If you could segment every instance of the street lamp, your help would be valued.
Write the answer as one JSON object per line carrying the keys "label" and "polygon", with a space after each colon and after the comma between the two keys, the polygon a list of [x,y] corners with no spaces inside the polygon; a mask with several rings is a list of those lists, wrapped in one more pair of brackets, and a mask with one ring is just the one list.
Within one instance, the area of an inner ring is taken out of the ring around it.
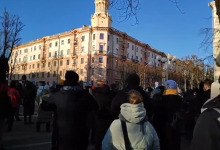
{"label": "street lamp", "polygon": [[145,62],[144,76],[144,90],[146,87],[146,77],[145,72],[146,74],[146,68],[148,65],[151,66],[153,65],[152,62]]}

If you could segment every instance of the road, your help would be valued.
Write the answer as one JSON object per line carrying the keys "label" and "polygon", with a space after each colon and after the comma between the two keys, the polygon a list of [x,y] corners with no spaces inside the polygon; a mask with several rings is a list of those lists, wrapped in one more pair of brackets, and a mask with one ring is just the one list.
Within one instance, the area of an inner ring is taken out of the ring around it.
{"label": "road", "polygon": [[[5,133],[4,138],[4,146],[6,150],[50,150],[51,148],[50,144],[51,134],[46,132],[46,129],[44,124],[41,125],[41,132],[36,132],[36,124],[32,124],[24,125],[23,121],[22,121],[18,122],[14,122],[14,126],[12,132]],[[183,139],[182,142],[182,150],[188,150],[189,148],[189,143],[187,142]],[[33,118],[33,122],[36,122],[37,119],[37,115],[34,115]],[[90,145],[88,149],[89,150],[94,150],[94,147]],[[36,109],[35,113],[37,113],[37,107],[36,105]],[[22,108],[20,113],[21,114],[22,114]],[[23,120],[23,119],[22,115],[21,118]]]}

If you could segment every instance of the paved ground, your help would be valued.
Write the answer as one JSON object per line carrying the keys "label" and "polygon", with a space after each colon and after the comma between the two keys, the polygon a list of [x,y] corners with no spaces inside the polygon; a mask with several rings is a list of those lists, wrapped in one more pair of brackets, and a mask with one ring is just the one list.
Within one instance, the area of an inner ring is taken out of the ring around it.
{"label": "paved ground", "polygon": [[[48,133],[47,134],[44,123],[41,127],[41,132],[37,133],[35,130],[36,126],[36,124],[26,125],[23,124],[23,121],[19,122],[15,122],[14,124],[13,131],[9,133],[5,133],[4,138],[4,145],[6,149],[7,150],[50,150],[51,146],[50,145],[50,141],[51,133]],[[182,150],[188,150],[189,144],[183,138],[182,145]],[[33,118],[33,122],[36,122],[37,117],[36,114]],[[93,146],[89,146],[88,150],[94,150],[94,148]],[[21,110],[20,114],[22,114],[22,107]],[[21,119],[23,120],[23,118],[21,115]],[[36,108],[36,113],[37,111],[37,106]]]}

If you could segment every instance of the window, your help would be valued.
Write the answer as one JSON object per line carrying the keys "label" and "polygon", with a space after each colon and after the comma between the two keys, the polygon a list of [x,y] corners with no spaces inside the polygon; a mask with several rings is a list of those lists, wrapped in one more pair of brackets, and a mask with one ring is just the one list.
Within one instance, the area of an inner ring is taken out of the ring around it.
{"label": "window", "polygon": [[100,39],[104,39],[104,34],[102,33],[100,33]]}
{"label": "window", "polygon": [[73,60],[73,64],[75,67],[76,63],[76,59]]}
{"label": "window", "polygon": [[80,69],[80,73],[82,76],[83,72],[83,69]]}
{"label": "window", "polygon": [[17,79],[19,79],[19,73],[17,76]]}
{"label": "window", "polygon": [[62,71],[60,71],[60,76],[62,76]]}
{"label": "window", "polygon": [[61,59],[60,64],[61,67],[63,65],[63,61]]}
{"label": "window", "polygon": [[49,52],[49,57],[51,57],[51,52]]}
{"label": "window", "polygon": [[109,47],[108,45],[107,48],[107,52],[110,52]]}
{"label": "window", "polygon": [[39,78],[39,74],[37,72],[36,74],[36,78]]}
{"label": "window", "polygon": [[45,67],[45,63],[43,63],[42,65],[43,69]]}
{"label": "window", "polygon": [[44,78],[44,72],[42,72],[42,78]]}
{"label": "window", "polygon": [[127,58],[129,58],[129,53],[127,53]]}
{"label": "window", "polygon": [[19,62],[21,62],[21,58],[19,58]]}
{"label": "window", "polygon": [[91,69],[91,74],[94,75],[94,68]]}
{"label": "window", "polygon": [[110,37],[108,34],[108,40],[109,42],[109,37]]}
{"label": "window", "polygon": [[68,39],[68,44],[70,44],[70,39]]}
{"label": "window", "polygon": [[52,43],[49,44],[50,48],[52,47]]}
{"label": "window", "polygon": [[118,44],[118,38],[116,38],[116,44]]}
{"label": "window", "polygon": [[35,55],[33,55],[33,60],[35,60]]}
{"label": "window", "polygon": [[84,48],[83,46],[81,51],[82,51],[83,54],[84,52]]}
{"label": "window", "polygon": [[69,65],[69,60],[67,60],[66,63],[66,65]]}
{"label": "window", "polygon": [[61,45],[64,45],[64,40],[62,40],[61,43]]}
{"label": "window", "polygon": [[93,51],[95,51],[95,45],[93,45],[92,48]]}
{"label": "window", "polygon": [[116,49],[116,53],[118,56],[118,49]]}
{"label": "window", "polygon": [[54,61],[54,66],[56,66],[56,61]]}
{"label": "window", "polygon": [[95,40],[95,34],[93,34],[93,40]]}
{"label": "window", "polygon": [[103,57],[99,57],[99,63],[103,63]]}
{"label": "window", "polygon": [[47,72],[47,77],[50,77],[50,72]]}
{"label": "window", "polygon": [[103,45],[99,45],[99,51],[103,51]]}
{"label": "window", "polygon": [[118,66],[118,60],[115,60],[115,66]]}
{"label": "window", "polygon": [[39,45],[39,50],[41,50],[41,45]]}
{"label": "window", "polygon": [[133,53],[132,55],[132,61],[133,59]]}
{"label": "window", "polygon": [[85,63],[84,62],[84,58],[81,58],[81,64]]}
{"label": "window", "polygon": [[31,69],[31,65],[29,65],[29,69]]}
{"label": "window", "polygon": [[70,55],[70,49],[67,49],[67,55]]}
{"label": "window", "polygon": [[53,76],[54,77],[56,77],[56,71],[54,71]]}
{"label": "window", "polygon": [[55,42],[55,47],[59,46],[58,45],[58,42]]}
{"label": "window", "polygon": [[103,69],[101,68],[98,69],[98,74],[102,75],[103,73]]}
{"label": "window", "polygon": [[136,56],[136,60],[138,60],[138,56]]}
{"label": "window", "polygon": [[127,43],[127,48],[129,48],[129,43]]}
{"label": "window", "polygon": [[95,60],[93,56],[92,58],[92,62],[93,64]]}
{"label": "window", "polygon": [[61,50],[61,54],[60,54],[62,58],[63,56],[63,50]]}
{"label": "window", "polygon": [[40,54],[38,54],[38,59],[40,59]]}
{"label": "window", "polygon": [[57,58],[57,51],[55,51],[54,57]]}
{"label": "window", "polygon": [[41,67],[40,66],[39,62],[37,65],[37,68]]}
{"label": "window", "polygon": [[50,62],[48,62],[48,67],[50,67]]}
{"label": "window", "polygon": [[152,59],[153,57],[153,52],[152,54]]}
{"label": "window", "polygon": [[86,41],[85,40],[85,36],[82,36],[82,42]]}
{"label": "window", "polygon": [[107,64],[109,64],[109,58],[107,58]]}
{"label": "window", "polygon": [[134,45],[132,45],[132,50],[134,50]]}
{"label": "window", "polygon": [[34,50],[36,50],[36,46],[34,46]]}
{"label": "window", "polygon": [[32,67],[34,70],[35,65],[33,63]]}
{"label": "window", "polygon": [[21,49],[20,51],[20,55],[22,53]]}
{"label": "window", "polygon": [[138,47],[136,47],[136,52],[138,52]]}

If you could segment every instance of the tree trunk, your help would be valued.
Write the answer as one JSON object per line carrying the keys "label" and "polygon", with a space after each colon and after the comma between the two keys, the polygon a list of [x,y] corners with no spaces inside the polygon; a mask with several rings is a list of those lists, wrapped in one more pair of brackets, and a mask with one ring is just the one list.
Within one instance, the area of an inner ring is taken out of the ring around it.
{"label": "tree trunk", "polygon": [[0,72],[0,83],[4,83],[7,82],[6,78],[9,71],[8,58],[6,58],[3,54],[0,58],[0,65],[1,63]]}

